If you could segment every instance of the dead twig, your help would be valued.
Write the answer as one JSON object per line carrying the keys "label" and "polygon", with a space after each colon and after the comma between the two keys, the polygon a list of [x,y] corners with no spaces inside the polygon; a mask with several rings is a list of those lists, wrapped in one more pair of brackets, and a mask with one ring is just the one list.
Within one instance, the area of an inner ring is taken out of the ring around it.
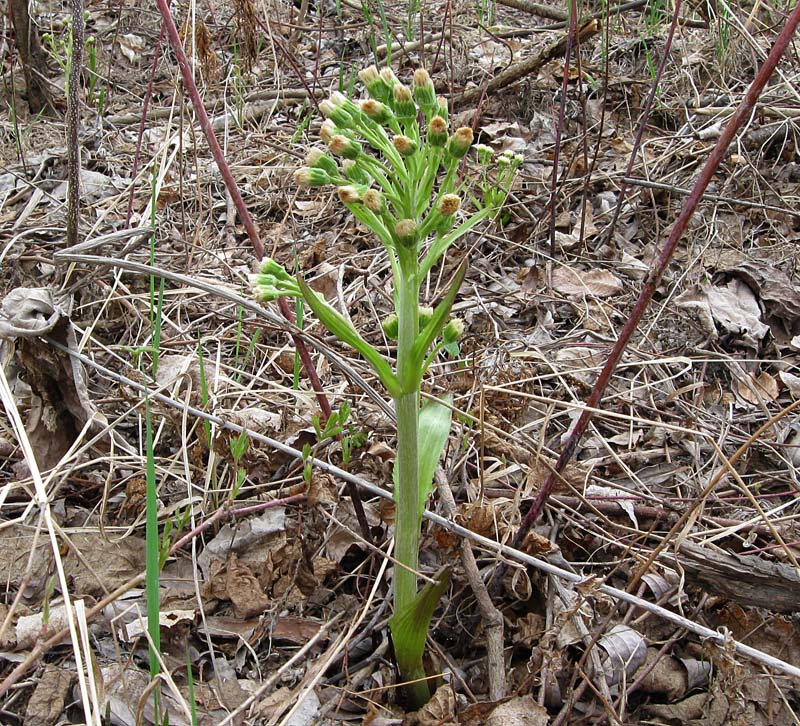
{"label": "dead twig", "polygon": [[[494,605],[479,570],[470,542],[462,538],[460,542],[462,564],[468,581],[475,597],[482,617],[486,636],[487,656],[487,671],[489,682],[489,696],[491,700],[497,701],[507,696],[506,671],[503,653],[504,635],[504,620],[502,614]],[[446,476],[440,469],[435,478],[438,493],[447,519],[453,519],[457,512],[455,501]]]}
{"label": "dead twig", "polygon": [[[459,105],[464,105],[475,102],[484,92],[491,94],[516,82],[534,73],[552,59],[564,55],[568,46],[569,32],[561,38],[548,46],[533,57],[515,64],[496,76],[485,85],[467,90],[459,96],[454,98],[454,104]],[[599,25],[596,19],[592,19],[580,27],[576,34],[578,43],[584,42],[599,32]]]}

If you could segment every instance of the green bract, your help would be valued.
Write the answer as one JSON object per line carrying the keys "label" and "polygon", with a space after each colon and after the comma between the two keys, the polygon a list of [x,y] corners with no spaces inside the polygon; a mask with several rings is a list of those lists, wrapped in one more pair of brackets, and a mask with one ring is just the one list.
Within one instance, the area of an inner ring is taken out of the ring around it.
{"label": "green bract", "polygon": [[465,323],[451,317],[451,309],[466,272],[466,260],[459,264],[443,296],[434,307],[420,307],[420,290],[427,276],[457,240],[500,211],[522,158],[505,152],[494,166],[492,148],[480,146],[476,171],[467,157],[474,141],[471,127],[449,128],[447,102],[436,95],[433,82],[425,69],[415,71],[411,87],[400,82],[390,68],[368,67],[358,74],[370,97],[357,103],[338,92],[319,104],[325,119],[318,133],[333,156],[314,148],[306,156],[306,166],[294,173],[299,186],[336,186],[338,198],[355,217],[373,232],[387,253],[393,276],[394,312],[381,323],[387,338],[397,342],[394,361],[366,341],[343,314],[272,260],[263,261],[260,273],[251,277],[255,296],[265,301],[281,295],[302,296],[319,320],[342,341],[355,349],[369,362],[394,401],[397,420],[397,454],[394,470],[396,515],[395,528],[394,615],[390,623],[397,661],[409,707],[418,708],[431,695],[421,661],[427,632],[437,601],[447,582],[447,572],[417,593],[417,576],[421,518],[450,429],[451,409],[449,402],[430,401],[420,409],[420,385],[427,369],[442,349],[455,356]]}

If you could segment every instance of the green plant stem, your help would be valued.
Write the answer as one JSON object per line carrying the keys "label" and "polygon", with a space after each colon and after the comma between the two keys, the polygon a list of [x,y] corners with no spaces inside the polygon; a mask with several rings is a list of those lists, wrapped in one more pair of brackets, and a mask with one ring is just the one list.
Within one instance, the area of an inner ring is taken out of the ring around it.
{"label": "green plant stem", "polygon": [[[417,278],[417,250],[398,248],[400,275],[395,278],[398,332],[397,373],[402,393],[394,398],[397,421],[397,444],[395,504],[396,508],[395,527],[396,556],[400,566],[395,569],[394,583],[395,613],[401,613],[413,607],[417,592],[417,576],[421,519],[421,507],[419,485],[418,443],[420,369],[415,363],[414,349],[419,327],[419,288]],[[398,657],[398,665],[403,681],[416,681],[407,685],[406,694],[415,708],[425,703],[430,697],[421,658],[413,662]]]}
{"label": "green plant stem", "polygon": [[418,432],[418,407],[419,395],[416,390],[402,395],[395,399],[397,422],[398,447],[396,460],[397,476],[395,499],[396,510],[395,525],[396,555],[398,561],[402,566],[397,569],[395,575],[395,611],[401,612],[412,604],[417,591],[418,546],[420,524],[419,519],[419,501],[417,464]]}

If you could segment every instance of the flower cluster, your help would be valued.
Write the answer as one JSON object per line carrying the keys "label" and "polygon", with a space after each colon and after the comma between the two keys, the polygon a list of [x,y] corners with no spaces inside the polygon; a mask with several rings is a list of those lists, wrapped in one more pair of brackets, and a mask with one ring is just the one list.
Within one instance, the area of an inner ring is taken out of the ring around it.
{"label": "flower cluster", "polygon": [[[370,97],[357,103],[338,91],[320,103],[320,110],[326,118],[320,130],[320,137],[328,149],[313,148],[307,155],[306,165],[295,172],[295,181],[301,185],[314,186],[337,185],[339,198],[357,218],[373,230],[387,248],[410,247],[416,250],[431,235],[444,236],[454,227],[465,187],[458,177],[458,169],[473,143],[473,129],[462,126],[450,132],[446,99],[437,96],[429,74],[422,67],[414,72],[411,88],[400,82],[390,68],[379,69],[372,65],[358,73]],[[498,208],[504,200],[518,162],[514,160],[512,175],[500,173],[493,180],[485,172],[482,178],[482,206]],[[485,170],[491,161],[491,154],[479,157]],[[507,164],[508,157],[501,157],[497,164]]]}
{"label": "flower cluster", "polygon": [[301,296],[325,327],[369,362],[394,401],[397,424],[397,456],[394,464],[396,557],[401,566],[395,570],[394,589],[395,612],[390,622],[396,659],[410,707],[419,708],[430,696],[422,659],[426,633],[437,602],[447,583],[446,575],[417,591],[420,527],[426,502],[433,489],[433,476],[447,441],[451,422],[451,406],[433,400],[420,407],[421,380],[441,349],[457,356],[458,341],[464,332],[464,322],[450,315],[468,266],[462,259],[435,307],[420,306],[420,294],[430,270],[441,261],[453,243],[499,211],[508,194],[521,158],[508,152],[496,157],[490,147],[477,145],[477,159],[468,159],[474,136],[471,127],[450,128],[447,103],[437,95],[425,69],[415,71],[411,88],[399,81],[391,69],[370,67],[359,73],[370,97],[357,103],[338,92],[319,104],[324,117],[319,136],[328,148],[313,148],[295,174],[297,184],[315,187],[335,185],[340,201],[375,234],[386,250],[393,276],[394,312],[382,322],[385,336],[396,341],[396,359],[391,360],[360,335],[350,319],[309,288],[300,275],[296,279],[273,260],[267,259],[250,281],[259,300],[268,300],[284,295]]}

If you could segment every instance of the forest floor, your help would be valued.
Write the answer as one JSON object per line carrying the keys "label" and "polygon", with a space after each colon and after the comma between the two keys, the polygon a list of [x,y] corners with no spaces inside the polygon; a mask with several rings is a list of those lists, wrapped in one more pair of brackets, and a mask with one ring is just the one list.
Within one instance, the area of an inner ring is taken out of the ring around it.
{"label": "forest floor", "polygon": [[[396,442],[391,400],[368,365],[302,308],[303,336],[332,410],[346,413],[342,437],[320,435],[320,406],[276,303],[255,304],[247,282],[259,258],[198,123],[155,3],[86,1],[87,30],[95,42],[84,58],[81,119],[80,250],[67,249],[64,64],[68,45],[65,5],[45,0],[34,7],[50,58],[56,112],[33,117],[26,107],[23,76],[4,25],[0,163],[0,320],[3,406],[0,423],[0,723],[42,725],[90,723],[249,724],[758,724],[800,724],[800,679],[798,470],[800,466],[800,57],[793,43],[712,179],[574,455],[520,553],[491,545],[510,542],[553,466],[704,164],[774,42],[788,11],[777,3],[679,5],[672,46],[666,49],[674,7],[655,2],[580,6],[582,38],[565,65],[566,10],[527,2],[330,3],[300,8],[275,0],[173,4],[204,105],[267,254],[300,273],[383,352],[392,353],[380,323],[393,309],[386,253],[328,189],[297,188],[292,176],[319,137],[318,101],[337,89],[364,98],[357,70],[388,63],[405,83],[422,63],[450,105],[451,126],[469,125],[480,143],[524,157],[504,215],[464,237],[424,286],[425,304],[435,303],[464,255],[470,266],[453,310],[466,324],[457,357],[438,356],[424,377],[425,394],[452,394],[453,424],[428,509],[463,529],[424,520],[420,570],[428,577],[448,565],[452,576],[429,631],[426,664],[438,687],[428,707],[405,714],[389,633],[394,508],[390,497]],[[160,538],[160,677],[149,675],[145,582],[147,495],[156,503]],[[501,615],[500,653],[492,653],[486,596]],[[342,468],[349,473],[367,520],[360,522]]]}

